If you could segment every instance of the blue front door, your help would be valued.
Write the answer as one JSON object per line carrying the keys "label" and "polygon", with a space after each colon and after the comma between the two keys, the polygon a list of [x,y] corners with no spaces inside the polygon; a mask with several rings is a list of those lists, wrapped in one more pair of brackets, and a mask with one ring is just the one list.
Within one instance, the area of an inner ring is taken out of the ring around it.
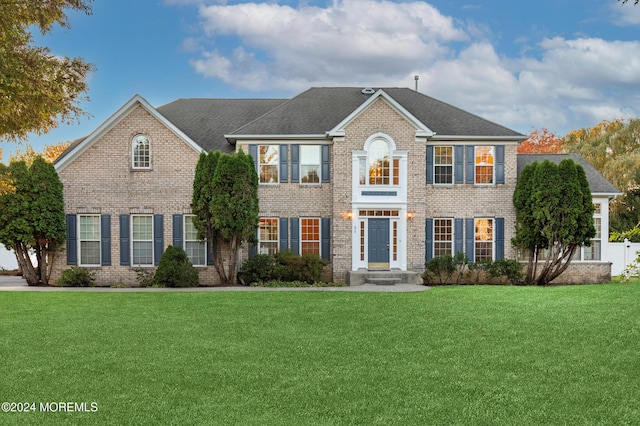
{"label": "blue front door", "polygon": [[368,261],[371,266],[385,267],[389,267],[389,219],[368,219]]}

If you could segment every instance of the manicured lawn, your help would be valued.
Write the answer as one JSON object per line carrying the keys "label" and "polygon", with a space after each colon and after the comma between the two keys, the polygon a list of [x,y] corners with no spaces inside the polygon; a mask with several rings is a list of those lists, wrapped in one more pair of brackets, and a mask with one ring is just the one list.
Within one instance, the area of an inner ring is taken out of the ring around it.
{"label": "manicured lawn", "polygon": [[0,402],[97,402],[97,413],[0,413],[1,424],[114,424],[353,425],[470,424],[474,425],[633,424],[640,422],[640,283],[603,285],[542,288],[500,287],[450,287],[409,294],[326,292],[101,293],[0,293]]}

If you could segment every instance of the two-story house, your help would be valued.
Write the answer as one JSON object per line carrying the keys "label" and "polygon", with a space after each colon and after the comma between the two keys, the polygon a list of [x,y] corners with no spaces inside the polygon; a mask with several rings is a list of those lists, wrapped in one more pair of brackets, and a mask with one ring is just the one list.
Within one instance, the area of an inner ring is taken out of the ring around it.
{"label": "two-story house", "polygon": [[[464,252],[472,262],[517,257],[510,242],[515,230],[515,212],[511,201],[518,175],[517,144],[527,136],[407,88],[368,88],[334,87],[310,89],[290,99],[181,99],[157,108],[136,95],[87,137],[73,143],[55,164],[64,186],[68,238],[65,256],[56,263],[57,272],[73,264],[95,269],[99,284],[134,283],[136,267],[155,267],[168,244],[183,246],[200,272],[201,284],[214,285],[218,282],[203,242],[197,240],[190,209],[194,171],[200,152],[214,150],[229,152],[242,149],[252,155],[259,178],[260,221],[257,246],[242,254],[289,249],[299,253],[315,252],[330,262],[327,273],[334,279],[359,284],[372,272],[392,271],[404,282],[419,282],[426,261],[435,256]],[[590,256],[589,275],[606,279],[611,269],[602,256]],[[600,224],[608,211],[608,201],[617,191],[611,186],[603,189],[599,213]],[[588,176],[599,176],[591,167]]]}

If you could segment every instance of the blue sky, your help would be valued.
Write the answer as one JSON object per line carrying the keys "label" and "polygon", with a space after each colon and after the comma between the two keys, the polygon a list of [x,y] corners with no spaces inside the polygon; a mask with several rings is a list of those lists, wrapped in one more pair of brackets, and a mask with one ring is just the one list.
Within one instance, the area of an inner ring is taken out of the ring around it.
{"label": "blue sky", "polygon": [[[82,106],[93,118],[82,118],[79,125],[63,126],[43,136],[32,136],[28,141],[37,150],[50,144],[86,136],[136,93],[157,107],[180,97],[290,97],[312,86],[414,87],[414,75],[419,75],[419,91],[524,133],[544,127],[561,135],[573,129],[592,126],[604,119],[640,117],[640,7],[611,0],[443,0],[398,2],[366,0],[248,2],[195,0],[94,0],[92,16],[70,13],[71,29],[57,29],[44,37],[34,33],[36,44],[49,46],[54,54],[83,57],[98,68],[89,78],[89,101]],[[1,143],[6,155],[16,147],[13,143]]]}

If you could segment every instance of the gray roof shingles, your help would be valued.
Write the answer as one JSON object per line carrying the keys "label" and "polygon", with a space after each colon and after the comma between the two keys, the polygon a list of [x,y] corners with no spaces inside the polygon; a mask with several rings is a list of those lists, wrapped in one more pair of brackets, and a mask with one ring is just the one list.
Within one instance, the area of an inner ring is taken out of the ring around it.
{"label": "gray roof shingles", "polygon": [[[325,87],[321,88],[312,88],[298,95],[256,120],[233,132],[236,135],[322,135],[331,130],[366,101],[371,95],[363,94],[360,87]],[[411,89],[405,88],[381,88],[391,97],[430,129],[439,135],[456,136],[486,136],[524,138],[524,135]]]}
{"label": "gray roof shingles", "polygon": [[548,160],[558,165],[563,159],[572,159],[581,165],[584,169],[592,193],[597,194],[621,194],[621,192],[616,188],[597,171],[588,161],[578,154],[573,153],[571,154],[517,154],[517,172],[519,177],[523,169],[528,165],[535,162],[542,162]]}

